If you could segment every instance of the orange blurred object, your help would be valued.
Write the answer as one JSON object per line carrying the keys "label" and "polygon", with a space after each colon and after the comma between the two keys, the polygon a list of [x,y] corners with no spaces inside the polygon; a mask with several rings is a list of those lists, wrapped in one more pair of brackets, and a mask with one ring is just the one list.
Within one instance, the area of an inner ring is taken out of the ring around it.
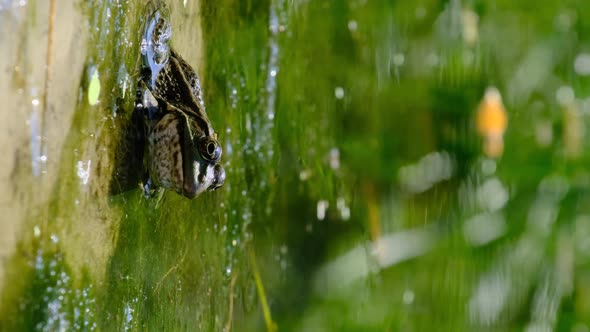
{"label": "orange blurred object", "polygon": [[494,87],[491,87],[486,90],[484,97],[477,110],[476,121],[477,130],[483,139],[483,150],[486,156],[493,158],[501,157],[504,148],[503,137],[508,123],[507,114],[503,105],[501,96],[498,90]]}

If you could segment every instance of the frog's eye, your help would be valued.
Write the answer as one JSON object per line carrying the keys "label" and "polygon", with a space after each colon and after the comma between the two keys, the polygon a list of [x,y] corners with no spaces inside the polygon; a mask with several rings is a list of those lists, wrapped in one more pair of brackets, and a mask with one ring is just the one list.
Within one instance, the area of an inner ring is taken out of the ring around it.
{"label": "frog's eye", "polygon": [[223,168],[220,164],[216,164],[214,167],[214,175],[213,182],[208,188],[208,190],[216,190],[220,188],[224,183],[225,182],[226,174]]}
{"label": "frog's eye", "polygon": [[218,142],[214,139],[210,137],[204,137],[199,140],[198,147],[200,155],[207,161],[218,161],[221,156],[222,151],[221,147]]}

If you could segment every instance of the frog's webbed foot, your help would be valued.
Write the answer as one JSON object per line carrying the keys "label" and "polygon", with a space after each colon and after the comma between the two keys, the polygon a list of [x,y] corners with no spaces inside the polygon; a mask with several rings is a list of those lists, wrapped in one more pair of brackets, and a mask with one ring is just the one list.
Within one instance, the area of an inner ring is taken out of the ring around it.
{"label": "frog's webbed foot", "polygon": [[163,199],[165,191],[164,188],[159,187],[155,186],[151,180],[152,179],[148,179],[143,187],[144,189],[144,197],[154,203],[155,203],[155,208],[158,208]]}
{"label": "frog's webbed foot", "polygon": [[151,178],[147,178],[149,179],[143,184],[144,197],[147,198],[153,198],[159,195],[163,190],[164,189],[157,186],[152,182]]}

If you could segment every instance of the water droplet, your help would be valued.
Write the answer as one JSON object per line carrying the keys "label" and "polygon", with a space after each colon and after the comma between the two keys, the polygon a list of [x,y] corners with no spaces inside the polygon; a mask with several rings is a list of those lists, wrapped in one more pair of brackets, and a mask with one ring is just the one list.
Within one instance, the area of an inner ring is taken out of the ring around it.
{"label": "water droplet", "polygon": [[305,170],[300,171],[299,176],[299,178],[301,181],[305,181],[309,179],[311,175],[311,171],[308,169],[303,169]]}
{"label": "water droplet", "polygon": [[403,53],[398,53],[394,55],[392,61],[393,59],[393,64],[396,66],[401,66],[403,65],[405,61],[405,57]]}
{"label": "water droplet", "polygon": [[575,59],[574,64],[574,68],[577,74],[580,75],[585,76],[590,75],[590,54],[586,53],[579,53]]}
{"label": "water droplet", "polygon": [[412,303],[413,303],[415,296],[413,291],[408,289],[409,290],[405,290],[403,294],[403,302],[408,305]]}
{"label": "water droplet", "polygon": [[348,220],[350,217],[350,209],[346,204],[346,202],[344,198],[341,197],[337,199],[337,209],[339,210],[341,218],[344,220]]}
{"label": "water droplet", "polygon": [[566,106],[570,104],[574,101],[575,95],[572,87],[568,86],[561,86],[556,92],[556,98],[558,103],[562,106]]}
{"label": "water droplet", "polygon": [[340,154],[338,148],[332,148],[330,151],[329,157],[330,161],[330,167],[335,170],[339,169],[340,165]]}
{"label": "water droplet", "polygon": [[318,201],[316,210],[317,214],[317,219],[320,220],[324,220],[326,215],[326,212],[329,206],[329,203],[325,200],[322,200]]}
{"label": "water droplet", "polygon": [[493,159],[484,159],[481,165],[482,173],[485,175],[492,175],[496,170],[496,161]]}
{"label": "water droplet", "polygon": [[426,56],[426,62],[428,66],[434,67],[438,65],[440,61],[438,55],[434,53],[431,53]]}
{"label": "water droplet", "polygon": [[140,51],[142,55],[145,55],[147,53],[148,47],[148,43],[146,39],[142,39],[140,46]]}
{"label": "water droplet", "polygon": [[91,168],[91,160],[88,160],[86,164],[82,161],[78,161],[77,164],[77,175],[80,179],[83,185],[87,185],[89,181],[90,174]]}
{"label": "water droplet", "polygon": [[335,97],[338,99],[343,99],[344,95],[344,89],[341,87],[336,87],[334,91]]}
{"label": "water droplet", "polygon": [[97,69],[94,69],[92,74],[88,88],[88,101],[91,106],[95,105],[99,102],[100,88],[99,74]]}

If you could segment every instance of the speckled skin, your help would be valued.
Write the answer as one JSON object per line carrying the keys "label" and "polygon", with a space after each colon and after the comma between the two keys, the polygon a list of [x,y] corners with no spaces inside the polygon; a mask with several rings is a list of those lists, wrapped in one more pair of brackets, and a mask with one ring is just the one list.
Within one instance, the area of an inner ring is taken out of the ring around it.
{"label": "speckled skin", "polygon": [[[149,179],[146,183],[173,190],[191,199],[206,190],[216,190],[224,184],[225,172],[220,164],[221,148],[206,113],[198,77],[192,68],[172,49],[168,51],[165,43],[170,34],[170,27],[165,19],[159,18],[155,25],[151,39],[155,51],[147,54],[152,54],[158,61],[149,61],[144,53],[144,66],[138,88],[138,100],[135,104],[145,116],[146,122],[145,129],[147,142],[146,165]],[[167,53],[158,53],[158,48],[164,49]],[[146,191],[153,189],[148,187]]]}
{"label": "speckled skin", "polygon": [[153,182],[163,187],[171,189],[182,194],[184,180],[180,134],[178,130],[179,124],[179,120],[172,114],[167,114],[155,125],[148,138],[148,160],[149,164],[148,168]]}

